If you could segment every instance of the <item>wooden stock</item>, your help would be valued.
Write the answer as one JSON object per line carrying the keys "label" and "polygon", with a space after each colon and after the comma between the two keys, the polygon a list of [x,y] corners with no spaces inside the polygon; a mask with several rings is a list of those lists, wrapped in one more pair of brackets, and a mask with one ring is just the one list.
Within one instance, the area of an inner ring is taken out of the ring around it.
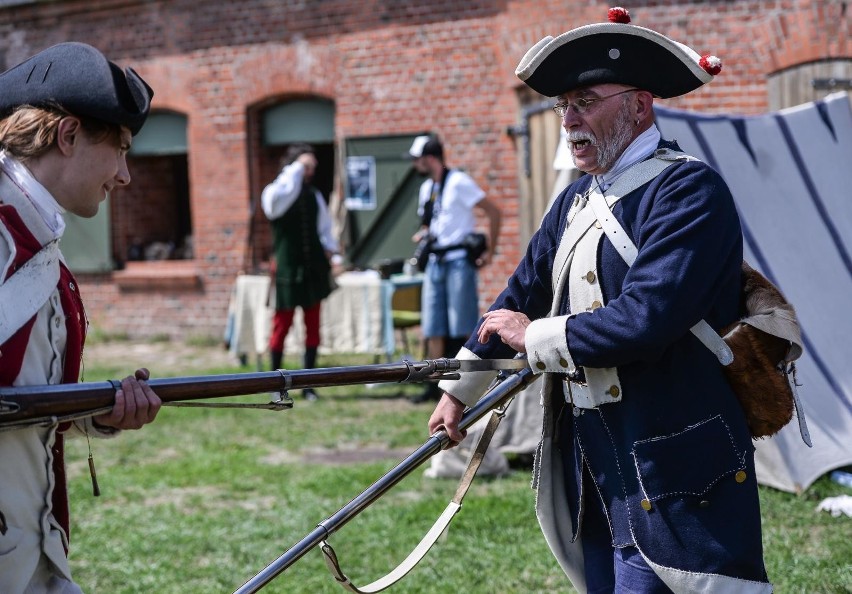
{"label": "wooden stock", "polygon": [[[373,383],[403,383],[433,381],[446,377],[459,369],[459,361],[454,359],[436,359],[416,362],[405,361],[396,363],[300,370],[282,370],[263,372],[151,379],[147,382],[164,403],[274,392],[285,392],[294,389]],[[77,416],[111,407],[114,403],[115,393],[120,386],[120,380],[109,380],[103,382],[0,388],[0,427],[46,421],[58,417]]]}

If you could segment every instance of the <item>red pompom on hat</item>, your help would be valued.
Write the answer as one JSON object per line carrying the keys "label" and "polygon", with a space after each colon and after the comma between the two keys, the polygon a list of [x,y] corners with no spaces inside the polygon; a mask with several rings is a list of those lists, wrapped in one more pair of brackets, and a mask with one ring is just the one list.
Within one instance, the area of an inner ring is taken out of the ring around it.
{"label": "red pompom on hat", "polygon": [[699,65],[704,71],[714,76],[720,73],[722,66],[722,60],[716,56],[707,54],[700,58]]}
{"label": "red pompom on hat", "polygon": [[622,7],[613,7],[608,10],[608,18],[609,22],[626,24],[630,23],[631,19],[628,10]]}

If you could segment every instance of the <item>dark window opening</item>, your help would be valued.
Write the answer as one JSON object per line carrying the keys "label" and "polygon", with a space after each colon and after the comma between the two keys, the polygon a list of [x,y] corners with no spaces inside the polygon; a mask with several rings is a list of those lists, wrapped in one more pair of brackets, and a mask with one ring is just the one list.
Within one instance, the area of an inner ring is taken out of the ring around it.
{"label": "dark window opening", "polygon": [[118,268],[123,268],[125,262],[133,261],[185,260],[193,258],[191,213],[190,208],[187,154],[173,155],[128,157],[128,164],[132,179],[129,186],[116,193],[113,199],[111,222],[112,234],[113,256]]}

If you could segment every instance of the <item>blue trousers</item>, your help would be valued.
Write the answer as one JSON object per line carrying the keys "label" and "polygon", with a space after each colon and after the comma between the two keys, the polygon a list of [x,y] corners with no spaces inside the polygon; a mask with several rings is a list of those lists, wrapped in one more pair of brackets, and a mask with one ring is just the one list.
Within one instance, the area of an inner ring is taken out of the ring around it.
{"label": "blue trousers", "polygon": [[[583,518],[583,524],[581,532],[588,594],[671,594],[670,590],[646,563],[636,547],[613,548],[612,544],[611,533],[602,509],[602,505],[596,495],[588,492]],[[586,475],[585,480],[592,480]]]}

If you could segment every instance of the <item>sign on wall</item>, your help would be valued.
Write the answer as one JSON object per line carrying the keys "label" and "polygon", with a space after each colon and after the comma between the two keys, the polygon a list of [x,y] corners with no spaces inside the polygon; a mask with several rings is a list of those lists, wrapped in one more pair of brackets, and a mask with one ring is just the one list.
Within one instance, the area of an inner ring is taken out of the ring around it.
{"label": "sign on wall", "polygon": [[377,205],[376,192],[376,164],[374,156],[349,156],[346,160],[346,194],[345,205],[348,210],[375,210]]}

